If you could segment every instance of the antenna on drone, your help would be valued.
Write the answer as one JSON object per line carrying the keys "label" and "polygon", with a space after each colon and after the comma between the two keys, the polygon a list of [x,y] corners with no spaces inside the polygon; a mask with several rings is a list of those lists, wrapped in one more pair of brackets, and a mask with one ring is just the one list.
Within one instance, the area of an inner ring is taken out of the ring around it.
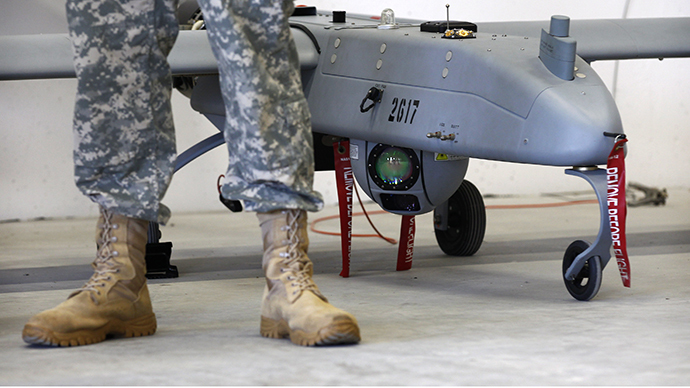
{"label": "antenna on drone", "polygon": [[450,4],[446,4],[447,14],[447,30],[450,30],[450,23],[449,12]]}
{"label": "antenna on drone", "polygon": [[[443,34],[442,38],[455,39],[460,39],[475,38],[477,29],[476,25],[472,23],[464,22],[458,22],[454,21],[451,29],[450,16],[450,4],[446,4],[446,28]],[[442,21],[435,22],[436,27],[437,25],[438,32],[441,32],[442,26]]]}

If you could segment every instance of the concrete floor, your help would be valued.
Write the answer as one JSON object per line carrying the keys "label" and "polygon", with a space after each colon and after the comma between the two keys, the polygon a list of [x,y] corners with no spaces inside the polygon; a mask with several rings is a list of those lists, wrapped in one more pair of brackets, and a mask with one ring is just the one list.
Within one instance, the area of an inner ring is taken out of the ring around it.
{"label": "concrete floor", "polygon": [[[33,314],[57,304],[89,277],[93,251],[94,219],[0,223],[0,385],[690,385],[690,190],[670,190],[667,206],[629,208],[628,237],[634,287],[623,288],[614,262],[606,268],[602,287],[595,300],[581,303],[571,298],[561,281],[561,260],[565,249],[575,238],[592,240],[598,229],[598,210],[595,204],[541,209],[487,210],[488,223],[484,246],[471,258],[446,257],[436,245],[430,215],[419,216],[413,270],[395,272],[396,248],[377,238],[354,239],[350,279],[340,278],[339,238],[313,233],[310,254],[316,266],[316,282],[333,303],[357,315],[364,340],[360,345],[324,348],[301,348],[286,340],[263,339],[258,333],[260,297],[264,283],[260,267],[260,238],[253,213],[177,214],[163,232],[165,240],[174,241],[173,263],[179,267],[181,278],[149,281],[160,330],[153,336],[133,339],[114,339],[95,345],[71,348],[28,347],[20,338],[23,325]],[[371,217],[384,234],[398,238],[399,217],[385,214]],[[486,205],[561,201],[560,197],[487,198]],[[355,219],[355,233],[370,233],[363,216]],[[318,224],[321,229],[337,231],[337,220]],[[335,214],[334,207],[310,217]]]}

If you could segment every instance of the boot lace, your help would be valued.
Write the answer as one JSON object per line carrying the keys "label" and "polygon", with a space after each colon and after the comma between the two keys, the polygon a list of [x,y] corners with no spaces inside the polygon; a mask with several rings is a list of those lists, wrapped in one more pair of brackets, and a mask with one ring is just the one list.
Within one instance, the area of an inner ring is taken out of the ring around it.
{"label": "boot lace", "polygon": [[311,291],[320,296],[320,293],[312,278],[313,269],[313,265],[304,252],[300,245],[302,241],[300,237],[300,227],[299,222],[301,211],[297,210],[286,210],[287,218],[287,224],[283,228],[287,233],[287,240],[283,242],[287,243],[287,250],[279,254],[285,259],[283,268],[281,268],[281,272],[291,272],[287,279],[292,282],[292,286],[297,287],[293,294],[304,291]]}
{"label": "boot lace", "polygon": [[99,304],[96,295],[102,294],[99,288],[106,287],[106,281],[110,281],[112,278],[110,274],[120,272],[119,263],[111,259],[120,255],[111,244],[117,242],[117,237],[112,235],[113,230],[118,229],[119,225],[112,222],[113,213],[104,209],[100,209],[104,222],[98,226],[102,231],[98,242],[99,246],[96,257],[93,263],[95,271],[91,278],[79,289],[73,295],[83,291],[90,291],[90,297],[95,304]]}

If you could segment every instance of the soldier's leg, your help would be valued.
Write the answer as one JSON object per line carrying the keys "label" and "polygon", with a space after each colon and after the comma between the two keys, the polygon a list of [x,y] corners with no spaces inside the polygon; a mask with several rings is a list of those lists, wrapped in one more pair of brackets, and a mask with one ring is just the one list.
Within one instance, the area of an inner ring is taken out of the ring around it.
{"label": "soldier's leg", "polygon": [[224,197],[244,200],[247,210],[262,212],[285,208],[315,211],[323,207],[320,195],[313,191],[313,150],[310,118],[307,104],[302,91],[297,54],[288,24],[288,18],[293,7],[291,1],[258,1],[204,0],[199,2],[202,7],[211,45],[218,61],[226,113],[225,137],[229,153],[229,165],[222,191]]}
{"label": "soldier's leg", "polygon": [[176,0],[68,0],[66,8],[78,82],[74,116],[74,155],[76,184],[81,191],[103,207],[119,214],[151,221],[166,221],[170,213],[160,202],[171,180],[176,155],[173,122],[170,102],[171,76],[167,58],[178,32],[178,24],[175,16]]}
{"label": "soldier's leg", "polygon": [[170,74],[166,59],[176,37],[178,25],[174,14],[176,0],[127,0],[115,1],[93,0],[67,0],[67,11],[70,33],[73,42],[78,83],[74,122],[75,149],[74,154],[76,183],[81,191],[99,204],[101,215],[97,225],[96,241],[98,250],[93,266],[94,274],[81,289],[72,293],[66,301],[31,318],[23,329],[23,338],[27,343],[60,346],[83,345],[102,341],[109,335],[139,336],[153,334],[156,326],[145,278],[145,255],[148,221],[164,221],[170,214],[160,203],[171,178],[175,154],[173,126],[169,100],[171,88]]}
{"label": "soldier's leg", "polygon": [[251,0],[247,1],[217,0],[200,0],[213,50],[219,63],[221,86],[226,109],[225,137],[229,152],[229,166],[221,192],[227,198],[244,200],[247,210],[257,211],[263,237],[264,253],[262,264],[267,282],[262,303],[261,334],[268,337],[281,338],[288,336],[299,345],[355,343],[360,340],[358,324],[352,315],[329,304],[312,279],[312,263],[307,256],[308,244],[306,211],[318,211],[323,205],[320,195],[313,190],[314,160],[309,110],[302,89],[296,48],[290,31],[288,19],[294,8],[292,1]]}

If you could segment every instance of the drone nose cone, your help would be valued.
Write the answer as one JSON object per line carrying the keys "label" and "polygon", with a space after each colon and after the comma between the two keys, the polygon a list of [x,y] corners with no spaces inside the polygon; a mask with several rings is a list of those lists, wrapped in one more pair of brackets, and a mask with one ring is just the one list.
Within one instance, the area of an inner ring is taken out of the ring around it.
{"label": "drone nose cone", "polygon": [[604,82],[584,82],[570,81],[544,90],[536,100],[527,118],[522,144],[521,152],[535,163],[564,166],[584,166],[605,164],[612,145],[612,138],[604,136],[603,132],[623,133],[620,115],[613,99],[603,83]]}

